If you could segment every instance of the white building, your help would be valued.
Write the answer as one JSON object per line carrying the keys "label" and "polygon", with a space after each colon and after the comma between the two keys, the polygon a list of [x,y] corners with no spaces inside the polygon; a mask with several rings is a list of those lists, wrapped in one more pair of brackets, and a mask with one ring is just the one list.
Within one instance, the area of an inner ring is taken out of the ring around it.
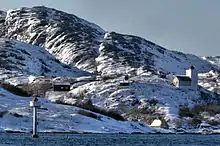
{"label": "white building", "polygon": [[150,127],[155,128],[161,128],[168,129],[169,127],[167,123],[164,119],[157,119],[153,120],[153,121],[150,125]]}
{"label": "white building", "polygon": [[198,73],[194,66],[190,66],[190,68],[186,70],[186,75],[178,75],[174,78],[173,83],[176,87],[181,88],[190,88],[196,90],[197,90],[198,82]]}
{"label": "white building", "polygon": [[155,128],[161,128],[162,126],[162,121],[158,119],[157,119],[153,120],[153,121],[150,126],[150,127]]}

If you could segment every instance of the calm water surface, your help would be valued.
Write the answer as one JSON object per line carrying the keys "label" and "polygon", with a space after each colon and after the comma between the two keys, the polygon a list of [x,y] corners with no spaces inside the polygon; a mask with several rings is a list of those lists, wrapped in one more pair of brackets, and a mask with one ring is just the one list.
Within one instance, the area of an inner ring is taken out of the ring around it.
{"label": "calm water surface", "polygon": [[47,145],[54,145],[52,146],[61,145],[88,145],[86,146],[95,145],[127,145],[125,146],[132,145],[139,145],[137,146],[146,145],[144,146],[151,145],[172,145],[179,146],[190,145],[194,146],[209,145],[209,146],[218,145],[220,146],[220,135],[192,135],[186,134],[188,135],[162,134],[107,134],[40,134],[38,139],[33,139],[30,134],[18,134],[0,133],[0,146],[9,145],[13,145],[17,146],[22,145],[38,145],[42,146]]}

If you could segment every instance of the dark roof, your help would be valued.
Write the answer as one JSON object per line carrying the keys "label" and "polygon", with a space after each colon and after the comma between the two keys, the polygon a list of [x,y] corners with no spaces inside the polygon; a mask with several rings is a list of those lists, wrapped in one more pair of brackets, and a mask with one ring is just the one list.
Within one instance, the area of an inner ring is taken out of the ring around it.
{"label": "dark roof", "polygon": [[189,69],[194,69],[195,67],[194,66],[190,66]]}
{"label": "dark roof", "polygon": [[191,78],[187,76],[175,76],[177,77],[179,81],[191,81]]}

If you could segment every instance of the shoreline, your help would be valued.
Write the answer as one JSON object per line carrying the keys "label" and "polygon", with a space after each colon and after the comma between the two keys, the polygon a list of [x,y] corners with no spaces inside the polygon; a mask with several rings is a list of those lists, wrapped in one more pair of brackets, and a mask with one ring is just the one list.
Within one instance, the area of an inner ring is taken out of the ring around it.
{"label": "shoreline", "polygon": [[[199,132],[198,133],[194,132],[187,132],[183,133],[173,132],[168,133],[156,132],[145,132],[147,133],[137,132],[127,133],[123,132],[115,133],[105,133],[89,132],[85,132],[69,131],[64,132],[58,131],[54,131],[48,132],[50,131],[47,131],[43,132],[37,132],[40,134],[117,134],[134,135],[140,135],[138,134],[143,135],[158,135],[156,134],[165,135],[219,135],[220,133],[220,132],[205,133]],[[0,134],[6,134],[4,133],[11,134],[9,133],[14,134],[26,134],[30,133],[30,134],[33,132],[29,131],[30,132],[22,131],[16,131],[10,130],[6,130],[4,131],[0,131]]]}

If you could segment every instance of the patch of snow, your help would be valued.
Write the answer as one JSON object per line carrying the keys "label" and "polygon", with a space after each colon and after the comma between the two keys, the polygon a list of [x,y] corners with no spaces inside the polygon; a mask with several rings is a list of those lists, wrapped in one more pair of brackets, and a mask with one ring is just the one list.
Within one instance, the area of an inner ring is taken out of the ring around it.
{"label": "patch of snow", "polygon": [[[105,133],[121,133],[119,132],[127,133],[138,132],[147,133],[152,133],[153,131],[147,126],[142,123],[138,122],[129,122],[117,121],[108,117],[99,114],[93,113],[97,115],[98,119],[96,119],[79,114],[78,110],[84,110],[82,109],[71,106],[55,104],[52,104],[49,100],[40,98],[39,100],[43,106],[38,110],[39,124],[39,131],[42,132],[54,131],[59,132],[82,132]],[[0,111],[7,111],[9,112],[1,117],[0,124],[0,131],[7,131],[5,130],[17,131],[30,132],[32,129],[32,110],[29,106],[30,97],[20,97],[12,94],[5,90],[0,87],[0,92],[5,96],[0,96],[1,103],[0,107]],[[9,113],[16,113],[19,117],[14,116]]]}

